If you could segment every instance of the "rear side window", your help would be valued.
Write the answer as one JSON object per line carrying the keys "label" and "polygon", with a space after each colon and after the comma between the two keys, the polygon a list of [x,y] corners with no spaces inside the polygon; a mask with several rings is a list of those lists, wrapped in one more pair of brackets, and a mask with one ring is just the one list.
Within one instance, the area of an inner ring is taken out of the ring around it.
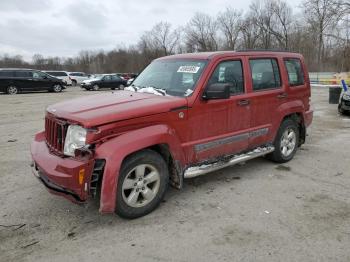
{"label": "rear side window", "polygon": [[253,89],[254,91],[258,91],[268,89],[272,89],[281,87],[281,83],[280,74],[277,61],[276,59],[252,59],[248,62],[250,62],[250,66],[252,74],[253,85]]}
{"label": "rear side window", "polygon": [[217,66],[210,79],[209,80],[208,84],[221,83],[226,83],[231,85],[230,91],[231,95],[234,95],[244,93],[244,80],[243,75],[242,64],[240,60],[237,60],[233,61],[226,61],[222,62]]}
{"label": "rear side window", "polygon": [[70,73],[71,76],[80,76],[81,77],[86,75],[83,73]]}
{"label": "rear side window", "polygon": [[57,76],[62,77],[67,76],[67,73],[63,72],[51,72],[47,71],[46,73],[53,76]]}
{"label": "rear side window", "polygon": [[304,83],[304,73],[302,68],[301,63],[299,59],[285,59],[284,61],[288,74],[288,81],[290,86],[296,86],[303,85]]}
{"label": "rear side window", "polygon": [[14,77],[14,71],[0,71],[0,78]]}
{"label": "rear side window", "polygon": [[15,73],[15,77],[24,78],[31,78],[32,76],[32,72],[30,71],[16,71]]}

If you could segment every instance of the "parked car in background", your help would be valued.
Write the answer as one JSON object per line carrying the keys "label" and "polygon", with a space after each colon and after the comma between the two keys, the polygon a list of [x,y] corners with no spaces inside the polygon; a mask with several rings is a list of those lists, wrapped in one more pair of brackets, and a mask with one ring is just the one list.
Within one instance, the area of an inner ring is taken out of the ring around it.
{"label": "parked car in background", "polygon": [[12,95],[16,94],[22,91],[32,91],[47,90],[51,92],[61,92],[65,87],[65,83],[61,80],[41,71],[29,69],[15,69],[5,68],[0,70],[0,91]]}
{"label": "parked car in background", "polygon": [[169,184],[180,189],[183,185],[183,180],[211,172],[264,155],[269,159],[278,163],[284,163],[292,160],[298,149],[305,141],[307,128],[312,122],[313,112],[310,106],[311,92],[307,69],[302,55],[296,53],[263,51],[244,51],[240,52],[212,52],[177,55],[156,59],[140,74],[129,88],[116,94],[101,94],[58,103],[47,108],[45,122],[45,131],[37,133],[31,146],[31,152],[33,160],[33,172],[50,191],[76,202],[85,202],[92,196],[100,196],[100,212],[105,213],[115,212],[123,217],[134,218],[148,214],[161,203]]}
{"label": "parked car in background", "polygon": [[348,91],[342,91],[341,95],[340,96],[338,108],[339,113],[343,114],[347,113],[348,115],[350,112],[350,90],[346,90]]}
{"label": "parked car in background", "polygon": [[70,72],[69,75],[72,82],[73,87],[74,86],[79,85],[83,82],[82,81],[89,79],[89,76],[83,72]]}
{"label": "parked car in background", "polygon": [[70,79],[69,72],[65,71],[42,71],[50,75],[59,79],[62,79],[64,83],[68,86],[72,85],[72,80]]}
{"label": "parked car in background", "polygon": [[127,81],[115,74],[103,74],[87,80],[85,80],[81,83],[81,87],[86,89],[87,90],[92,90],[96,91],[102,88],[109,88],[113,90],[118,89],[125,89],[123,88],[127,86]]}

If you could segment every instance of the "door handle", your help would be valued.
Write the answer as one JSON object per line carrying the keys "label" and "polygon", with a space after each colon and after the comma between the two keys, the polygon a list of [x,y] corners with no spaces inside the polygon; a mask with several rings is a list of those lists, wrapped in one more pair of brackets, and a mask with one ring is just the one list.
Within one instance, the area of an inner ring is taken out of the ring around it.
{"label": "door handle", "polygon": [[287,93],[284,93],[277,95],[277,98],[280,99],[287,98],[288,96],[288,94]]}
{"label": "door handle", "polygon": [[246,99],[245,99],[238,101],[237,105],[238,104],[240,106],[246,106],[250,104],[250,101]]}

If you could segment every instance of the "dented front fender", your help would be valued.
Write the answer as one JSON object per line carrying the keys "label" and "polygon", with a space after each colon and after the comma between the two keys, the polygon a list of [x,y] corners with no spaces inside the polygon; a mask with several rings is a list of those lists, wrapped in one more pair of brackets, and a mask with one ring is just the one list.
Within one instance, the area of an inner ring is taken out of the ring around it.
{"label": "dented front fender", "polygon": [[95,154],[95,159],[105,159],[106,162],[102,179],[102,183],[100,201],[100,213],[110,213],[114,212],[116,203],[117,183],[118,183],[119,173],[123,160],[129,155],[140,150],[159,144],[167,144],[174,160],[175,160],[184,165],[185,161],[184,154],[182,150],[180,142],[174,130],[166,125],[156,125],[147,127],[128,132],[117,137],[111,139],[96,147]]}

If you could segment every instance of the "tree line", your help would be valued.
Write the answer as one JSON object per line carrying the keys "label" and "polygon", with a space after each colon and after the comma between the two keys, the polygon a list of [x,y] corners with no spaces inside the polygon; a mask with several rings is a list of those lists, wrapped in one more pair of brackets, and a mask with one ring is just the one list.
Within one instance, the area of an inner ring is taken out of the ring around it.
{"label": "tree line", "polygon": [[310,71],[350,71],[350,0],[304,0],[300,6],[295,10],[285,0],[253,0],[248,10],[243,12],[232,7],[228,7],[220,12],[215,16],[211,16],[205,13],[196,13],[185,25],[175,28],[168,22],[164,21],[158,23],[149,30],[143,33],[136,45],[131,45],[127,47],[119,47],[109,51],[81,51],[77,56],[68,58],[60,57],[45,57],[39,54],[34,54],[31,62],[27,62],[19,55],[12,56],[4,55],[0,58],[0,67],[29,67],[39,69],[77,71],[93,73],[130,72],[139,72],[152,60],[162,56],[180,53],[225,50],[262,49],[277,49],[303,53]]}

